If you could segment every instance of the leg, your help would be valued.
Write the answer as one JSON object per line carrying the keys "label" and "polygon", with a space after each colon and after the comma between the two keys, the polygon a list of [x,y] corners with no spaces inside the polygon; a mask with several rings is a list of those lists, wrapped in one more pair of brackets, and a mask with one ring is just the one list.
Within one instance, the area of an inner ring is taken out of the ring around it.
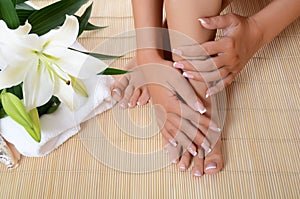
{"label": "leg", "polygon": [[[199,23],[198,18],[218,15],[221,9],[222,0],[214,0],[210,1],[202,0],[191,0],[187,2],[178,0],[166,0],[165,3],[167,16],[168,26],[170,33],[171,49],[185,45],[190,45],[204,42],[209,40],[213,40],[215,36],[215,32],[204,29]],[[221,141],[218,141],[215,147],[212,152],[208,154],[203,163],[203,159],[194,160],[195,162],[194,167],[192,171],[195,176],[200,176],[197,174],[204,172],[210,174],[216,173],[222,168],[223,162],[221,151]],[[207,110],[206,114],[211,115],[210,106],[211,108],[210,100],[205,99],[205,92],[207,88],[206,84],[190,80],[191,85],[192,85],[200,97],[205,103]],[[177,61],[181,58],[173,56],[174,61]],[[205,169],[203,172],[203,164]]]}

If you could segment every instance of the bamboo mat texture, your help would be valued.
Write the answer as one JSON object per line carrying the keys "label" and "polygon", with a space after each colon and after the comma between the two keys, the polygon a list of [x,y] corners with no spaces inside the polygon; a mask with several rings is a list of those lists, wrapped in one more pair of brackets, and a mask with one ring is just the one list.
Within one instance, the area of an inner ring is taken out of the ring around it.
{"label": "bamboo mat texture", "polygon": [[[112,151],[101,142],[97,144],[94,140],[100,140],[101,134],[118,149],[125,151],[144,154],[154,152],[161,149],[161,138],[159,133],[144,139],[131,135],[138,135],[146,131],[155,129],[153,112],[150,105],[129,110],[121,110],[117,108],[106,112],[82,125],[82,132],[70,139],[64,144],[46,157],[38,158],[29,158],[23,157],[18,168],[9,172],[4,166],[0,166],[1,177],[0,184],[0,198],[104,198],[247,198],[300,198],[300,192],[300,135],[299,131],[300,117],[300,19],[292,24],[273,41],[262,49],[254,56],[236,79],[226,90],[227,94],[226,119],[222,134],[223,146],[223,153],[225,164],[224,169],[216,175],[196,179],[188,172],[179,172],[177,168],[172,165],[147,173],[129,173],[108,165],[117,163],[120,168],[144,163],[134,159],[128,159],[116,154],[117,149]],[[94,8],[91,20],[94,24],[108,27],[99,31],[85,33],[78,39],[89,51],[98,48],[101,43],[112,38],[112,42],[99,48],[101,52],[116,52],[120,49],[129,45],[134,38],[134,34],[120,34],[133,30],[133,20],[130,0],[94,0]],[[227,7],[225,12],[233,12],[243,15],[251,15],[267,4],[269,0],[259,0],[251,1],[241,0],[234,2]],[[122,67],[134,56],[134,52],[127,52],[125,56],[109,64],[113,67]],[[32,1],[39,6],[48,4],[55,1],[46,0]],[[148,162],[155,164],[156,159],[149,159]],[[122,121],[122,129],[116,121]],[[85,148],[92,146],[96,151]],[[103,163],[101,158],[109,162]],[[124,127],[129,134],[124,133]]]}

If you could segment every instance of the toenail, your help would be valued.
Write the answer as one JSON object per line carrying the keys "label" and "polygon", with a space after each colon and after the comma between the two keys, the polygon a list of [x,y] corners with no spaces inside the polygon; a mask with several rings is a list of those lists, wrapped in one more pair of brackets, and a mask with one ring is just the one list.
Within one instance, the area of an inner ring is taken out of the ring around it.
{"label": "toenail", "polygon": [[190,147],[188,147],[187,150],[194,156],[198,155],[197,154],[197,152]]}
{"label": "toenail", "polygon": [[176,159],[170,162],[174,163],[172,164],[177,164],[178,160]]}
{"label": "toenail", "polygon": [[120,105],[122,108],[126,108],[126,103],[122,102],[121,101]]}
{"label": "toenail", "polygon": [[112,90],[112,91],[120,96],[121,96],[121,93],[119,89],[116,88]]}
{"label": "toenail", "polygon": [[133,105],[133,103],[129,102],[128,105],[130,107],[134,106]]}
{"label": "toenail", "polygon": [[196,102],[194,106],[197,111],[201,113],[199,114],[203,114],[207,111],[203,104],[200,102]]}
{"label": "toenail", "polygon": [[176,62],[174,62],[173,65],[174,68],[180,69],[184,69],[184,65],[180,63]]}
{"label": "toenail", "polygon": [[137,104],[139,107],[141,104],[141,102],[138,101]]}
{"label": "toenail", "polygon": [[199,171],[195,171],[194,176],[198,177],[202,176],[201,172]]}
{"label": "toenail", "polygon": [[206,166],[206,170],[210,170],[215,169],[217,168],[217,164],[215,163],[210,163]]}
{"label": "toenail", "polygon": [[181,170],[185,170],[186,168],[184,164],[181,164],[180,167]]}

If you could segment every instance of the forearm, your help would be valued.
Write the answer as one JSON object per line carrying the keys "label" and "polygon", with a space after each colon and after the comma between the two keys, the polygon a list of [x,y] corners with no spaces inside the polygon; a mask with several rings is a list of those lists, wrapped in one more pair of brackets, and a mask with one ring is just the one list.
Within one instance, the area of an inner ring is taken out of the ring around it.
{"label": "forearm", "polygon": [[147,62],[146,58],[147,59],[153,59],[161,56],[162,52],[158,50],[161,46],[162,42],[161,27],[162,29],[162,20],[163,0],[132,0],[132,4],[134,20],[136,30],[137,46],[137,62]]}
{"label": "forearm", "polygon": [[300,1],[298,0],[274,0],[267,6],[259,12],[254,15],[251,17],[255,20],[263,35],[263,44],[265,44],[269,42],[275,38],[282,30],[300,16]]}

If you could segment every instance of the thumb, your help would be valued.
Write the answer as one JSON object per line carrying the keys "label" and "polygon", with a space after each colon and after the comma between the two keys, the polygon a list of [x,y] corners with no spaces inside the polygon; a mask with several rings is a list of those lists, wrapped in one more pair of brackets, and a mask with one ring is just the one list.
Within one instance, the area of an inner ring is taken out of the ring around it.
{"label": "thumb", "polygon": [[237,15],[233,14],[228,14],[226,15],[222,15],[213,17],[201,18],[198,19],[203,27],[207,29],[224,29],[230,27],[236,26],[237,25],[239,21],[239,17]]}

